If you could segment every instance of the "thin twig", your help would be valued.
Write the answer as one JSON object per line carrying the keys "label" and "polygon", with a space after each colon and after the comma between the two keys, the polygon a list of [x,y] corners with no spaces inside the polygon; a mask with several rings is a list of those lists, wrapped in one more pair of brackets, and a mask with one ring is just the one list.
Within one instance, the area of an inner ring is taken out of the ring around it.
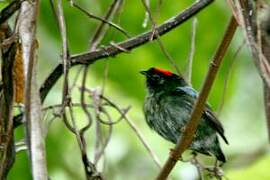
{"label": "thin twig", "polygon": [[[96,122],[96,136],[94,152],[94,164],[97,164],[100,158],[103,154],[106,147],[110,139],[112,131],[112,125],[113,124],[109,123],[109,133],[103,144],[103,139],[101,131],[101,123],[105,123],[100,117],[100,108],[101,102],[99,96],[100,95],[93,95],[94,108],[95,112]],[[106,26],[105,25],[114,14],[122,3],[122,0],[114,0],[106,14],[104,20],[106,21],[101,21],[101,23],[98,27],[90,43],[90,51],[94,51],[104,37],[106,30],[105,31]],[[84,103],[85,83],[86,77],[88,73],[87,72],[88,66],[85,66],[84,69],[82,85],[81,101],[83,109],[85,113],[88,118],[88,126],[82,129],[84,131],[89,128],[92,122],[90,112],[84,107],[85,101]],[[88,15],[89,15],[86,11],[82,11]],[[111,117],[107,119],[111,122]],[[104,88],[103,87],[101,94],[102,92],[103,94]]]}
{"label": "thin twig", "polygon": [[[149,20],[149,15],[148,11],[145,11],[145,15],[142,26],[144,28],[146,28]],[[148,8],[150,5],[150,1],[149,0],[145,0],[145,3]]]}
{"label": "thin twig", "polygon": [[161,9],[161,8],[163,1],[164,0],[158,0],[157,5],[155,16],[157,18],[157,20],[160,16],[161,11],[160,13]]}
{"label": "thin twig", "polygon": [[69,48],[67,35],[66,26],[64,15],[63,11],[62,0],[58,0],[56,12],[57,17],[58,21],[59,30],[61,35],[62,43],[62,61],[64,72],[64,76],[63,89],[62,96],[63,112],[65,108],[65,107],[68,103],[70,95],[69,92],[69,69],[70,65],[69,58]]}
{"label": "thin twig", "polygon": [[88,71],[88,66],[85,66],[84,68],[82,81],[81,86],[82,86],[80,96],[80,102],[83,110],[87,118],[87,124],[80,130],[80,134],[81,132],[82,134],[88,129],[91,127],[93,121],[92,116],[86,105],[85,98],[85,93],[84,89],[87,89],[85,88],[86,86],[86,82]]}
{"label": "thin twig", "polygon": [[233,1],[234,0],[226,0],[228,5],[230,8],[232,13],[236,20],[239,25],[240,25],[240,21],[238,15],[236,7]]}
{"label": "thin twig", "polygon": [[189,84],[191,84],[192,76],[192,72],[193,60],[195,52],[196,36],[197,20],[197,18],[194,18],[192,22],[192,26],[191,39],[191,45],[189,55],[188,61],[188,65],[186,73],[187,75],[186,79]]}
{"label": "thin twig", "polygon": [[140,130],[136,126],[133,122],[126,114],[128,108],[125,110],[124,111],[120,108],[114,103],[110,100],[104,96],[102,96],[102,100],[103,99],[107,102],[118,111],[121,115],[127,122],[128,124],[132,129],[138,137],[139,139],[142,143],[150,155],[153,159],[153,160],[158,167],[161,168],[161,164],[159,159],[155,153],[151,148],[149,144],[148,144]]}
{"label": "thin twig", "polygon": [[[105,88],[106,81],[108,77],[108,62],[104,62],[106,63],[105,66],[103,79],[102,88],[100,94],[98,94],[94,93],[92,97],[93,97],[94,105],[95,109],[96,123],[96,138],[95,149],[94,163],[96,164],[104,153],[105,149],[109,142],[112,132],[113,128],[112,127],[112,120],[108,113],[105,110],[101,105],[102,101],[100,97],[101,96],[103,96]],[[103,143],[103,139],[101,131],[101,123],[104,123],[100,115],[101,115],[101,111],[106,114],[107,118],[109,121],[109,132],[107,137]],[[95,49],[95,47],[93,45],[91,49]],[[97,137],[99,136],[100,138]]]}
{"label": "thin twig", "polygon": [[207,98],[217,73],[218,68],[233,37],[237,27],[237,23],[232,16],[231,19],[221,43],[218,48],[216,52],[206,77],[202,88],[196,101],[189,121],[185,127],[184,131],[179,138],[177,143],[173,151],[174,153],[170,155],[162,169],[157,177],[158,180],[165,180],[168,176],[182,154],[190,144],[192,141],[194,133],[195,133],[201,117],[205,104]]}
{"label": "thin twig", "polygon": [[0,45],[0,48],[7,48],[8,47],[13,43],[17,41],[18,41],[18,35],[16,34],[12,34],[11,36],[4,40],[3,41]]}
{"label": "thin twig", "polygon": [[[100,150],[99,150],[103,143],[103,138],[101,130],[101,126],[100,119],[101,121],[100,114],[100,102],[101,104],[100,97],[100,92],[98,90],[94,90],[96,91],[93,91],[92,96],[94,107],[96,120],[95,139],[94,157],[94,163],[96,164],[102,155]],[[110,117],[107,113],[107,117],[110,121],[111,119]],[[112,127],[111,125],[110,128]]]}
{"label": "thin twig", "polygon": [[[86,80],[88,72],[88,67],[87,64],[84,68],[83,74],[82,83],[81,82],[83,88],[82,89],[80,99],[81,106],[87,118],[87,123],[84,127],[79,130],[80,137],[81,143],[82,141],[81,148],[81,154],[87,179],[92,179],[93,172],[97,171],[96,170],[95,166],[89,160],[86,149],[87,148],[85,139],[84,138],[84,133],[91,127],[92,123],[92,116],[86,105],[85,100],[85,91],[84,91],[86,84]],[[95,104],[94,107],[95,109]]]}
{"label": "thin twig", "polygon": [[96,19],[105,23],[106,23],[112,27],[113,27],[123,34],[127,37],[130,38],[130,35],[122,28],[115,24],[111,22],[106,20],[106,19],[96,16],[90,13],[86,10],[81,7],[75,3],[73,3],[73,6],[82,12],[86,15],[91,18]]}
{"label": "thin twig", "polygon": [[143,144],[146,149],[151,156],[157,166],[157,167],[161,169],[162,166],[158,157],[155,153],[151,148],[149,144],[146,142],[145,138],[139,129],[135,124],[130,118],[129,116],[125,116],[126,121],[128,124],[132,129]]}
{"label": "thin twig", "polygon": [[[95,154],[94,159],[94,164],[96,164],[100,158],[104,151],[109,141],[112,131],[112,125],[109,125],[109,134],[105,141],[105,143],[102,143],[103,141],[101,130],[101,125],[102,121],[100,117],[100,104],[101,104],[100,100],[99,95],[97,96],[93,96],[94,107],[96,119],[96,137],[94,153]],[[115,0],[110,7],[104,19],[98,27],[91,41],[90,46],[90,51],[94,51],[104,37],[106,30],[104,30],[106,26],[105,26],[108,21],[113,15],[116,10],[120,6],[122,1],[116,0]],[[84,68],[82,83],[81,101],[82,107],[84,112],[88,118],[88,123],[81,131],[82,133],[90,127],[92,123],[92,118],[90,113],[86,107],[85,106],[85,100],[84,95],[85,91],[84,91],[86,84],[86,77],[88,73],[88,68],[87,64]],[[75,3],[75,7],[76,7],[87,15],[92,16],[88,12],[77,5]],[[109,117],[108,119],[111,121]],[[74,2],[73,5],[74,7]],[[103,89],[102,92],[103,94]]]}
{"label": "thin twig", "polygon": [[[92,51],[96,50],[96,49],[104,37],[106,33],[106,23],[102,21],[98,27],[97,28],[95,33],[90,42],[90,51]],[[123,2],[123,0],[114,0],[110,6],[104,18],[106,21],[110,21],[110,19],[112,19],[116,11],[117,12],[121,6]]]}
{"label": "thin twig", "polygon": [[69,49],[67,35],[66,29],[66,25],[63,11],[62,0],[58,0],[57,3],[56,8],[53,1],[54,0],[50,0],[50,3],[55,16],[56,16],[58,26],[61,37],[62,43],[62,62],[64,79],[63,83],[62,100],[62,108],[60,111],[60,116],[64,117],[63,118],[63,121],[68,129],[74,133],[75,133],[75,128],[71,126],[67,119],[66,110],[65,111],[67,104],[68,106],[71,101],[71,98],[69,92],[69,79],[68,81],[69,73],[69,68],[70,64],[69,59]]}
{"label": "thin twig", "polygon": [[83,70],[84,66],[80,66],[76,73],[76,75],[74,77],[70,87],[70,91],[72,92],[72,90],[76,87],[77,81],[78,81],[82,70]]}
{"label": "thin twig", "polygon": [[156,32],[156,27],[157,25],[155,20],[152,14],[150,9],[149,8],[146,0],[141,0],[146,11],[149,15],[150,20],[151,20],[153,32],[152,31],[152,36],[150,37],[151,41],[155,35],[156,36],[158,44],[159,44],[161,50],[165,56],[169,61],[179,75],[181,75],[179,68],[178,68],[176,63],[169,53],[168,52],[165,47],[160,38],[159,34],[157,33]]}
{"label": "thin twig", "polygon": [[21,3],[26,0],[15,0],[13,1],[0,12],[0,24],[4,23],[7,20],[21,7]]}
{"label": "thin twig", "polygon": [[[46,111],[55,109],[56,108],[61,108],[62,106],[62,104],[57,104],[53,105],[50,105],[43,108],[42,111]],[[72,107],[81,107],[81,104],[79,103],[71,103]],[[93,108],[93,105],[89,104],[87,104],[88,109],[89,108]]]}
{"label": "thin twig", "polygon": [[217,116],[219,116],[220,115],[225,103],[226,95],[228,86],[228,82],[230,79],[233,69],[233,67],[236,61],[236,59],[238,55],[246,43],[244,39],[243,41],[234,54],[230,63],[228,67],[228,70],[226,74],[225,72],[224,84],[222,93],[222,97],[220,103],[220,104],[217,111]]}
{"label": "thin twig", "polygon": [[[143,135],[140,130],[136,126],[133,122],[126,114],[130,108],[131,107],[129,107],[125,109],[124,110],[120,108],[117,104],[113,102],[109,99],[103,95],[100,95],[100,98],[103,100],[110,106],[119,112],[121,116],[120,117],[119,119],[125,119],[130,127],[134,130],[135,134],[137,135],[139,139],[142,143],[152,158],[156,165],[160,168],[161,166],[159,158],[157,156],[151,148],[149,144],[146,141]],[[84,89],[92,96],[93,94],[93,90],[88,89]]]}
{"label": "thin twig", "polygon": [[[61,112],[63,119],[64,122],[66,126],[71,132],[75,134],[81,153],[82,160],[84,167],[86,178],[89,180],[93,177],[93,173],[97,171],[96,170],[94,166],[88,159],[86,148],[86,143],[83,135],[85,131],[86,130],[90,127],[91,123],[91,116],[86,126],[79,130],[77,126],[75,118],[72,107],[72,100],[70,96],[69,89],[69,84],[68,79],[70,62],[69,59],[69,51],[67,38],[65,21],[64,17],[62,4],[62,0],[58,0],[56,12],[59,28],[61,34],[62,40],[62,49],[63,55],[62,60],[64,72],[63,96],[62,99],[62,108]],[[72,125],[69,124],[65,109],[67,105],[69,107],[68,108]],[[85,106],[82,105],[83,110],[85,110]],[[83,77],[83,81],[85,82],[85,80]],[[50,3],[53,5],[53,2]]]}

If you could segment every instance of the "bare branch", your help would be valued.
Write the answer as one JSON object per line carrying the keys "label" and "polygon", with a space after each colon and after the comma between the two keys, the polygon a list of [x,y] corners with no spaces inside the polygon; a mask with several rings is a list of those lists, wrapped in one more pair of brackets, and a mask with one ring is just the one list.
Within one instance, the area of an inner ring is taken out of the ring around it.
{"label": "bare branch", "polygon": [[197,18],[194,18],[192,22],[192,26],[191,39],[191,45],[189,55],[188,61],[188,65],[186,73],[187,73],[187,77],[186,78],[188,83],[191,84],[192,76],[192,72],[193,60],[195,51],[196,37],[197,20]]}
{"label": "bare branch", "polygon": [[264,54],[261,53],[261,50],[258,43],[256,42],[257,40],[256,36],[257,32],[257,27],[255,21],[256,23],[256,15],[254,7],[252,5],[253,2],[249,0],[240,0],[235,2],[239,18],[240,24],[246,36],[248,46],[250,47],[254,62],[258,70],[259,74],[268,87],[270,88],[270,64],[267,60]]}
{"label": "bare branch", "polygon": [[[13,165],[15,158],[15,151],[13,135],[13,108],[14,98],[13,75],[13,66],[16,55],[16,51],[17,47],[16,43],[12,43],[11,47],[5,48],[1,48],[1,53],[2,57],[1,68],[2,86],[0,98],[0,179],[6,179],[9,171]],[[2,23],[4,24],[0,24],[0,42],[3,42],[3,40],[11,36],[10,28],[7,23]]]}
{"label": "bare branch", "polygon": [[246,43],[244,39],[243,41],[234,54],[230,63],[228,67],[228,70],[226,74],[225,74],[223,90],[222,94],[222,98],[221,98],[219,107],[218,108],[217,113],[218,117],[220,115],[225,103],[226,95],[228,87],[228,82],[230,79],[233,69],[233,67],[236,61],[236,59],[242,49]]}
{"label": "bare branch", "polygon": [[[104,36],[106,32],[106,23],[102,21],[99,26],[98,26],[94,35],[91,40],[90,45],[90,51],[92,51],[96,50],[96,49],[104,37]],[[123,2],[123,0],[114,0],[110,6],[104,18],[106,21],[110,21],[110,19],[112,19],[116,11],[118,11],[121,6]]]}
{"label": "bare branch", "polygon": [[86,107],[85,97],[85,93],[84,89],[86,89],[85,86],[86,88],[86,83],[88,68],[87,64],[84,68],[83,76],[82,81],[82,86],[81,90],[80,99],[81,106],[84,112],[87,117],[88,123],[87,121],[87,125],[83,128],[81,129],[81,133],[84,133],[92,124],[92,120],[93,122],[91,114],[88,110],[87,105]]}
{"label": "bare branch", "polygon": [[128,108],[125,110],[124,111],[120,108],[114,103],[110,100],[104,96],[102,96],[102,100],[103,99],[107,102],[118,111],[135,133],[138,137],[139,139],[142,143],[152,158],[156,165],[160,168],[161,168],[161,164],[159,159],[155,153],[151,148],[149,144],[148,144],[140,130],[136,126],[133,122],[126,114],[126,113],[129,108]]}
{"label": "bare branch", "polygon": [[156,36],[158,44],[159,44],[161,50],[165,56],[169,61],[179,75],[181,74],[179,68],[178,68],[176,63],[169,53],[168,52],[165,47],[160,38],[159,33],[156,34],[156,27],[157,25],[155,20],[149,8],[146,0],[141,0],[147,13],[149,16],[152,23],[152,27],[153,31],[151,36],[150,39],[151,40],[152,40],[154,35]]}
{"label": "bare branch", "polygon": [[[149,16],[150,16],[148,11],[145,11],[145,18],[144,18],[142,26],[145,28],[146,28],[149,20]],[[145,5],[148,7],[150,6],[150,1],[148,0],[144,0]]]}
{"label": "bare branch", "polygon": [[0,24],[4,23],[7,20],[20,8],[21,4],[24,0],[15,0],[13,1],[6,7],[0,12]]}
{"label": "bare branch", "polygon": [[226,0],[228,5],[230,8],[232,13],[236,20],[239,25],[240,23],[240,21],[238,16],[237,9],[233,1],[234,0]]}
{"label": "bare branch", "polygon": [[[257,1],[257,12],[258,16],[257,21],[257,37],[261,55],[260,56],[264,55],[266,59],[269,64],[270,64],[270,33],[269,35],[270,29],[270,4],[265,1]],[[269,142],[270,140],[270,90],[269,85],[268,87],[264,81],[264,100],[266,117],[268,134]]]}
{"label": "bare branch", "polygon": [[106,23],[112,27],[113,27],[118,30],[118,31],[122,33],[127,37],[129,38],[130,36],[124,29],[113,23],[105,19],[94,15],[88,12],[84,9],[75,3],[72,3],[73,6],[78,9],[89,17],[95,19],[96,19],[103,22],[104,23]]}
{"label": "bare branch", "polygon": [[161,169],[162,166],[161,165],[160,161],[158,157],[152,149],[145,139],[145,138],[139,129],[135,124],[130,118],[131,117],[125,116],[126,121],[128,124],[132,129],[138,137],[139,139],[142,143],[150,155],[157,166],[157,167]]}
{"label": "bare branch", "polygon": [[25,86],[25,97],[24,95],[25,112],[27,139],[27,143],[30,153],[31,162],[33,179],[46,180],[48,179],[47,174],[46,157],[45,144],[43,134],[43,130],[42,117],[40,96],[39,94],[37,82],[37,63],[36,50],[37,46],[36,33],[36,22],[38,14],[39,2],[38,0],[28,2],[30,1],[24,1],[21,5],[21,9],[18,22],[19,36],[21,41],[23,62],[24,62],[25,78],[26,79]]}

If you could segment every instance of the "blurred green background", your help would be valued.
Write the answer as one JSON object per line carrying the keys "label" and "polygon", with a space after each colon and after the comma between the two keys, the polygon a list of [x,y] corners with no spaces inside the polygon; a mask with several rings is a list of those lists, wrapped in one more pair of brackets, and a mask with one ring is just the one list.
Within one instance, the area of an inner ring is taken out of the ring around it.
{"label": "blurred green background", "polygon": [[[222,101],[225,79],[230,71],[230,75],[223,108],[219,116],[225,128],[225,133],[230,143],[227,147],[224,143],[221,144],[229,161],[223,166],[225,176],[231,180],[251,180],[255,179],[266,180],[270,179],[270,174],[269,170],[270,160],[262,93],[262,84],[247,47],[242,48],[241,52],[234,58],[236,51],[243,42],[242,29],[238,29],[216,79],[209,98],[209,102],[214,110],[218,109]],[[170,149],[174,145],[167,142],[149,129],[144,120],[142,109],[143,102],[146,91],[143,78],[138,72],[153,66],[174,70],[155,41],[133,50],[128,54],[122,54],[96,63],[90,66],[87,82],[90,88],[102,87],[104,66],[108,63],[109,69],[105,91],[105,95],[109,97],[121,107],[132,106],[128,114],[144,135],[147,141],[157,154],[163,164],[167,157]],[[154,179],[159,170],[135,134],[123,119],[121,122],[114,126],[111,140],[106,149],[104,171],[104,175],[107,179],[116,180]],[[199,90],[205,77],[209,63],[221,39],[230,17],[230,12],[226,3],[222,1],[217,1],[197,15],[196,45],[192,77],[193,88]],[[84,173],[79,151],[75,137],[65,127],[60,119],[55,119],[49,127],[46,142],[49,175],[52,180],[65,180],[84,179]],[[61,41],[55,20],[48,1],[41,1],[38,29],[39,53],[39,61],[40,69],[39,73],[40,85],[61,59]],[[64,7],[71,54],[81,53],[87,51],[90,40],[99,22],[89,18],[71,6],[65,0]],[[176,62],[183,74],[186,70],[191,43],[192,20],[190,20],[167,34],[161,37],[165,47]],[[117,23],[132,35],[136,35],[151,28],[150,23],[145,29],[142,25],[145,17],[145,12],[140,0],[134,1],[125,1],[121,10],[112,21]],[[183,10],[194,1],[185,1],[171,0],[162,2],[159,15],[156,19],[159,24]],[[17,153],[16,162],[9,175],[9,179],[32,179],[26,151]],[[81,0],[76,2],[89,11],[99,16],[103,16],[112,1],[106,0]],[[188,163],[180,162],[173,171],[171,179],[180,179],[189,180],[196,179],[196,169]],[[59,80],[47,97],[44,106],[61,103],[62,81]],[[126,39],[123,35],[114,29],[110,28],[101,45],[107,45],[112,41],[116,42]],[[95,139],[94,125],[86,134],[88,146],[88,154],[92,159]],[[85,116],[79,109],[76,113],[76,118],[79,124],[84,122]],[[21,140],[23,136],[23,127],[16,129],[16,140]],[[151,11],[156,12],[158,0],[151,0]],[[70,76],[72,81],[80,66],[72,68]],[[78,92],[73,92],[73,102],[79,102]],[[209,161],[204,156],[200,156],[200,160]],[[235,63],[232,67],[230,65],[234,59]],[[103,167],[102,162],[99,168]]]}

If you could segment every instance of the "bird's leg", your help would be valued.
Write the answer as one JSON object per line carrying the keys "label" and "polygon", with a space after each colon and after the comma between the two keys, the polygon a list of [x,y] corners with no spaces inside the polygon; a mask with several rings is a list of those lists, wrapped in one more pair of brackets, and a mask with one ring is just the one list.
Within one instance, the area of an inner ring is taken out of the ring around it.
{"label": "bird's leg", "polygon": [[201,180],[205,179],[203,177],[203,172],[204,168],[203,164],[200,163],[197,158],[197,154],[194,150],[192,153],[192,157],[190,161],[190,163],[194,165],[196,167],[198,174],[200,180]]}
{"label": "bird's leg", "polygon": [[[170,148],[170,150],[169,154],[171,158],[176,160],[176,154],[174,153],[176,153],[174,149],[172,148]],[[177,160],[184,162],[191,162],[194,157],[189,158],[191,159],[183,159],[183,158],[181,155]],[[193,156],[197,156],[196,152],[192,152],[192,154]]]}
{"label": "bird's leg", "polygon": [[214,174],[214,175],[216,178],[221,180],[223,175],[224,175],[224,174],[221,168],[224,163],[220,163],[220,165],[217,159],[216,159],[213,170]]}
{"label": "bird's leg", "polygon": [[211,177],[215,177],[217,180],[221,180],[224,175],[223,169],[222,171],[220,164],[219,166],[219,164],[217,159],[216,158],[214,166],[206,167],[205,170],[209,173],[207,174]]}
{"label": "bird's leg", "polygon": [[221,167],[225,164],[222,162],[218,163],[220,162],[216,159],[215,163],[215,167],[218,167],[216,168]]}
{"label": "bird's leg", "polygon": [[198,155],[195,151],[192,151],[191,155],[192,153],[192,158],[190,160],[191,164],[194,164],[196,166],[198,165],[201,166],[203,165],[198,161],[197,156]]}

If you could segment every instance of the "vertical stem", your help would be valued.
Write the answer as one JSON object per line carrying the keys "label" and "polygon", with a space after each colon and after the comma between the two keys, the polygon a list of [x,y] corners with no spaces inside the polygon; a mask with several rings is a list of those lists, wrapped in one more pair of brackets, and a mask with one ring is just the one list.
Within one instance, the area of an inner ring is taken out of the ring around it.
{"label": "vertical stem", "polygon": [[25,113],[24,117],[26,121],[26,129],[27,143],[29,151],[31,161],[32,171],[32,175],[34,180],[48,180],[47,174],[46,157],[45,144],[43,134],[42,114],[41,109],[41,103],[38,86],[37,79],[37,63],[36,50],[38,46],[36,38],[36,24],[38,14],[39,2],[38,0],[33,0],[30,2],[25,0],[22,4],[18,22],[19,36],[21,41],[22,51],[22,56],[24,64],[26,82],[25,83],[24,103],[25,105]]}
{"label": "vertical stem", "polygon": [[[1,66],[2,64],[1,70],[2,82],[3,82],[1,91],[0,102],[0,179],[6,180],[8,173],[12,166],[15,160],[15,155],[16,157],[13,136],[13,101],[14,97],[13,84],[13,77],[12,73],[14,60],[16,55],[16,44],[12,43],[11,47],[5,48],[1,48],[2,61]],[[11,33],[9,27],[7,23],[5,23],[0,25],[0,44],[6,38],[10,37]]]}

